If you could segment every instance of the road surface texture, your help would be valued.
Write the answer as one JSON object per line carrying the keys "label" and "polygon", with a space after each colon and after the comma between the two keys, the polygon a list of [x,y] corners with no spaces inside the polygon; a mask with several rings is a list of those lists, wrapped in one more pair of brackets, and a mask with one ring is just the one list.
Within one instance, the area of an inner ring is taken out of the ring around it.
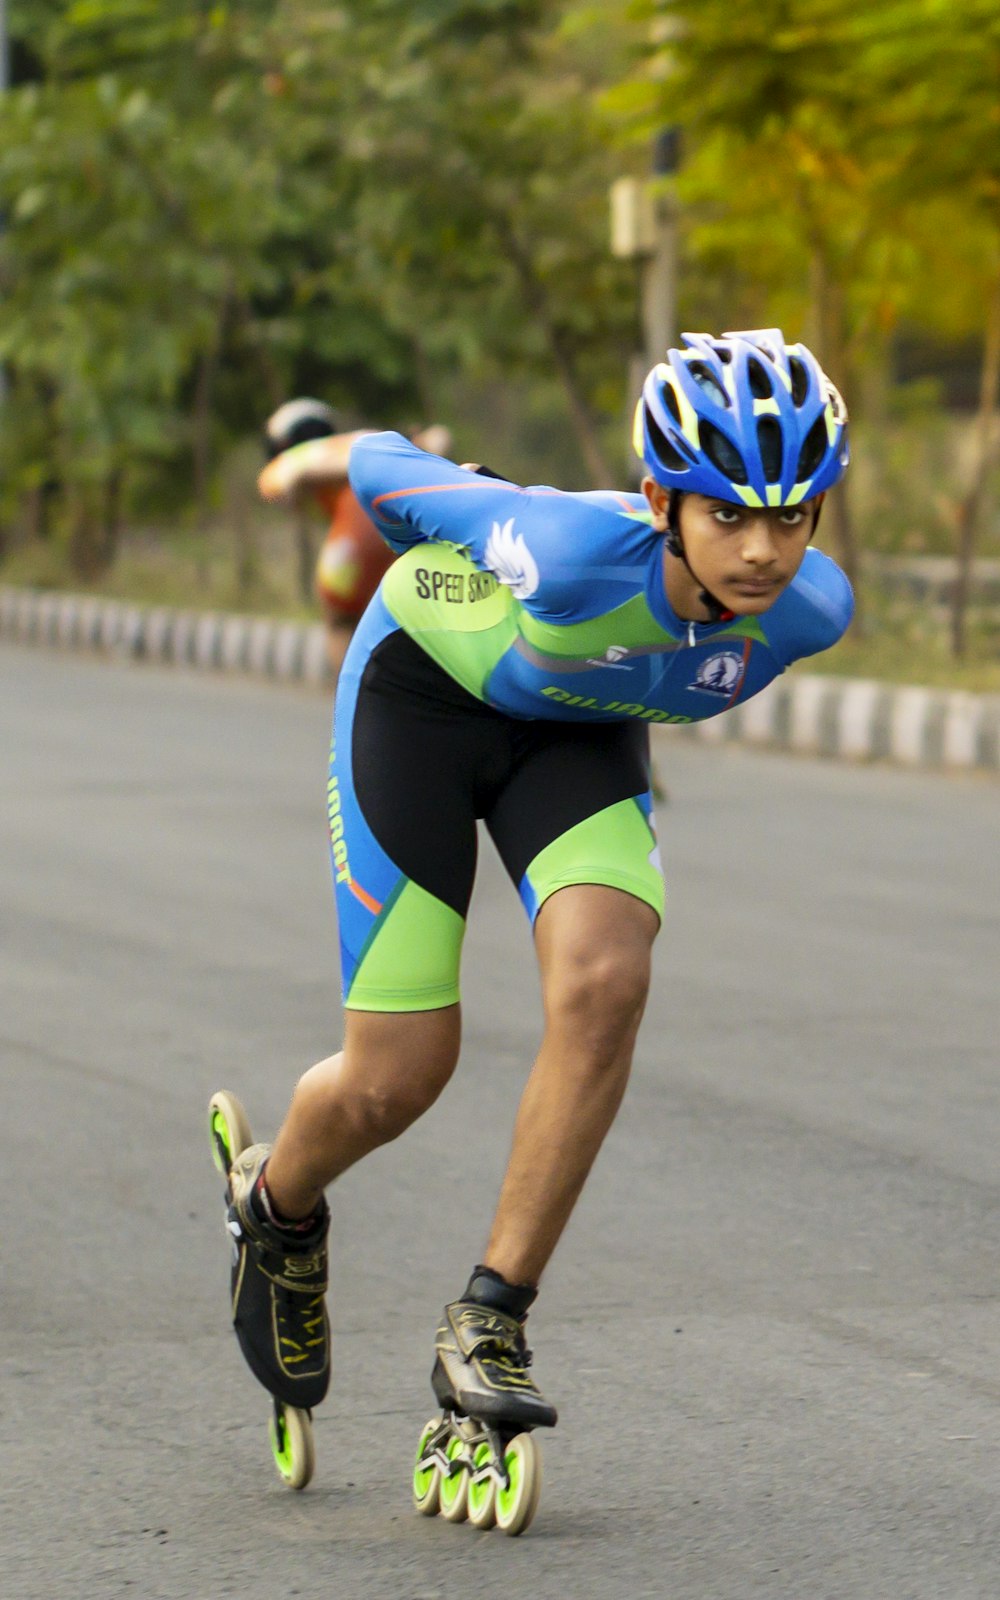
{"label": "road surface texture", "polygon": [[536,1524],[520,1541],[417,1518],[408,1503],[412,1449],[432,1407],[428,1379],[436,1315],[460,1289],[482,1245],[540,1012],[531,949],[516,897],[485,844],[465,957],[465,1056],[453,1084],[420,1126],[343,1178],[332,1192],[335,1384],[316,1421],[319,1466],[312,1488],[296,1497],[277,1482],[266,1445],[267,1398],[244,1369],[227,1324],[228,1251],[204,1123],[209,1092],[228,1085],[245,1097],[261,1136],[272,1133],[299,1071],[340,1044],[336,950],[323,829],[328,704],[315,690],[65,657],[4,644],[0,649],[0,1026],[2,1038],[2,1451],[0,1591],[11,1600],[202,1600],[251,1595],[398,1600],[507,1595],[612,1600],[996,1600],[1000,1515],[998,911],[1000,789],[991,778],[923,776],[662,741],[657,749],[670,796],[659,812],[670,905],[631,1089],[529,1322],[540,1382],[562,1411],[556,1435],[543,1439],[546,1479]]}

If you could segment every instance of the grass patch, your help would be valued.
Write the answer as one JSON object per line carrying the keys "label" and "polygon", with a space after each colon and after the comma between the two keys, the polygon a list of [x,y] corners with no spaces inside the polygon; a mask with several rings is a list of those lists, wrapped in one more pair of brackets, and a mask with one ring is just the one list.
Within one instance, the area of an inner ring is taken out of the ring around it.
{"label": "grass patch", "polygon": [[873,587],[865,592],[865,626],[863,635],[853,630],[833,649],[797,664],[796,671],[979,693],[1000,694],[1000,614],[995,607],[975,606],[969,609],[966,656],[958,661],[951,652],[949,613],[944,605],[895,596]]}
{"label": "grass patch", "polygon": [[208,541],[175,537],[169,544],[153,536],[129,537],[111,571],[94,583],[86,584],[69,572],[64,552],[55,544],[35,542],[13,549],[0,567],[0,582],[11,585],[90,595],[173,609],[263,615],[306,621],[318,619],[318,609],[300,595],[294,555],[283,547],[285,540],[271,536],[241,560],[219,539]]}

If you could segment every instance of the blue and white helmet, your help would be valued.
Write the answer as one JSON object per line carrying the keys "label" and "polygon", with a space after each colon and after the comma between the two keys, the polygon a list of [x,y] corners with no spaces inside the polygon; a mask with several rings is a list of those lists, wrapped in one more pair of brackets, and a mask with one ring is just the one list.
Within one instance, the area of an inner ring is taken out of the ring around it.
{"label": "blue and white helmet", "polygon": [[787,343],[779,329],[727,333],[720,337],[683,333],[684,349],[673,349],[647,376],[635,414],[634,447],[655,480],[671,490],[700,493],[753,507],[794,505],[831,487],[842,477],[848,464],[847,411],[839,392],[804,345]]}

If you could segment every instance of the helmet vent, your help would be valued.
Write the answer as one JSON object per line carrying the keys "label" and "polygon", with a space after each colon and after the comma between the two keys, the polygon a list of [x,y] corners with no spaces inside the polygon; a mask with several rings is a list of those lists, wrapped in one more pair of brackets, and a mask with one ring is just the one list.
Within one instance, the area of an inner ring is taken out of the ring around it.
{"label": "helmet vent", "polygon": [[728,438],[713,424],[702,419],[699,424],[699,432],[701,448],[714,466],[734,484],[746,485],[749,481],[748,474],[738,450]]}
{"label": "helmet vent", "polygon": [[802,361],[798,357],[792,356],[788,359],[792,386],[791,390],[793,403],[797,408],[802,406],[807,396],[809,388],[809,375]]}
{"label": "helmet vent", "polygon": [[655,464],[659,465],[672,472],[685,472],[689,470],[689,463],[665,435],[647,408],[646,413],[646,426]]}
{"label": "helmet vent", "polygon": [[821,413],[813,423],[802,445],[796,470],[796,483],[802,483],[812,477],[822,461],[827,448],[827,435],[825,414]]}
{"label": "helmet vent", "polygon": [[758,446],[764,471],[765,480],[770,484],[780,481],[783,450],[782,432],[779,422],[771,415],[759,419],[757,423]]}
{"label": "helmet vent", "polygon": [[749,358],[747,365],[750,388],[752,396],[757,399],[764,399],[771,398],[773,394],[773,386],[767,373],[759,361],[753,358]]}
{"label": "helmet vent", "polygon": [[725,406],[729,406],[729,399],[717,377],[705,363],[694,361],[689,364],[689,372],[699,388],[718,404]]}
{"label": "helmet vent", "polygon": [[665,405],[676,423],[681,424],[681,415],[679,402],[672,383],[665,383],[662,388],[662,397]]}
{"label": "helmet vent", "polygon": [[841,426],[847,424],[847,409],[842,397],[834,384],[827,378],[827,396],[833,412],[833,418],[836,425]]}

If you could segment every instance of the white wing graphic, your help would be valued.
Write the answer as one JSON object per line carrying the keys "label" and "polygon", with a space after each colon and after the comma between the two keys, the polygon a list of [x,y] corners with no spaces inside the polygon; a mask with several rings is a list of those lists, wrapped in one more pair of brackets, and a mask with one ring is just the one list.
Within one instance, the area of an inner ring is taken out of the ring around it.
{"label": "white wing graphic", "polygon": [[527,547],[523,536],[513,534],[514,518],[501,525],[495,521],[485,548],[484,560],[499,582],[508,587],[517,598],[526,599],[536,592],[540,579],[537,565]]}

